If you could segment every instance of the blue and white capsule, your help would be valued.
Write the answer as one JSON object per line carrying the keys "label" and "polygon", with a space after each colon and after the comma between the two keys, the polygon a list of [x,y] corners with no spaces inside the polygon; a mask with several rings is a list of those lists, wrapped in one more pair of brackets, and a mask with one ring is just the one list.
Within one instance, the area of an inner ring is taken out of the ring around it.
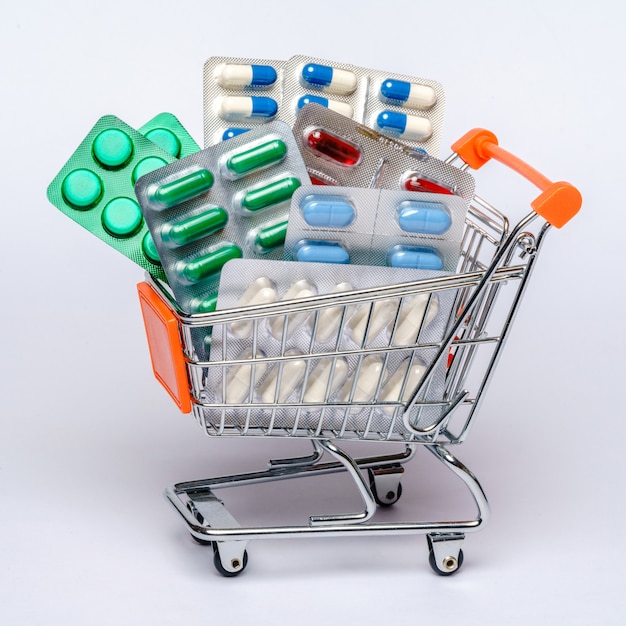
{"label": "blue and white capsule", "polygon": [[259,88],[267,88],[273,86],[277,79],[277,72],[271,65],[251,64],[230,64],[226,63],[218,65],[215,69],[214,76],[218,84],[224,89]]}
{"label": "blue and white capsule", "polygon": [[300,74],[302,81],[305,85],[310,85],[327,92],[342,95],[350,95],[357,89],[358,81],[356,74],[352,71],[335,68],[330,66],[313,63],[303,65]]}
{"label": "blue and white capsule", "polygon": [[273,98],[261,96],[227,96],[218,100],[217,105],[217,112],[220,117],[225,120],[239,121],[250,119],[261,121],[268,121],[276,116],[278,109],[278,104]]}
{"label": "blue and white capsule", "polygon": [[381,83],[379,95],[381,101],[399,105],[413,109],[424,110],[428,110],[436,104],[437,100],[436,92],[432,87],[406,81],[388,78]]}
{"label": "blue and white capsule", "polygon": [[224,130],[221,137],[222,141],[233,138],[250,130],[249,128],[244,128],[232,127]]}
{"label": "blue and white capsule", "polygon": [[353,116],[353,107],[348,103],[343,102],[309,94],[306,94],[297,100],[296,108],[298,111],[306,105],[310,103],[316,103],[344,116],[350,118]]}
{"label": "blue and white capsule", "polygon": [[428,270],[443,270],[443,261],[434,248],[427,247],[407,246],[399,245],[393,247],[389,252],[387,256],[387,265],[393,267]]}
{"label": "blue and white capsule", "polygon": [[428,139],[432,136],[433,130],[431,122],[426,118],[389,110],[385,110],[378,114],[375,120],[376,126],[383,132],[389,132],[395,134],[400,138],[412,141],[424,141]]}

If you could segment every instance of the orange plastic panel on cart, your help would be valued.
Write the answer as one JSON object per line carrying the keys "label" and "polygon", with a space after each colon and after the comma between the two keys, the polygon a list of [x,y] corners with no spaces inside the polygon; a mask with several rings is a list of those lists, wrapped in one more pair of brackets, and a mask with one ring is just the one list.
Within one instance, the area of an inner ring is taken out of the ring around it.
{"label": "orange plastic panel on cart", "polygon": [[191,400],[186,365],[176,317],[148,283],[140,282],[137,287],[150,353],[154,375],[166,390],[183,413],[191,413]]}
{"label": "orange plastic panel on cart", "polygon": [[582,198],[578,189],[569,183],[561,181],[553,182],[527,163],[498,145],[497,137],[490,131],[478,128],[470,131],[452,145],[452,150],[456,153],[473,169],[479,169],[492,158],[509,167],[537,186],[543,192],[530,203],[534,211],[555,227],[559,228],[566,224],[580,210],[582,203]]}

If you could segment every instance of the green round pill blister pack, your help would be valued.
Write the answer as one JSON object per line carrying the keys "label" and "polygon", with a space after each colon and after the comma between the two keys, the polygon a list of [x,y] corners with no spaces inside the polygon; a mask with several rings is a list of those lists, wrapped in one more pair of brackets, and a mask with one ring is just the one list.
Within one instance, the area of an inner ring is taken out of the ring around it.
{"label": "green round pill blister pack", "polygon": [[[50,202],[66,215],[158,278],[166,279],[156,248],[146,225],[134,192],[134,185],[137,179],[149,172],[162,167],[176,160],[174,156],[115,116],[108,115],[100,118],[49,186],[47,192]],[[171,133],[162,133],[162,137],[173,138],[181,144],[186,132],[175,132],[157,116],[157,121],[146,132],[161,128]],[[185,150],[193,149],[185,138]]]}

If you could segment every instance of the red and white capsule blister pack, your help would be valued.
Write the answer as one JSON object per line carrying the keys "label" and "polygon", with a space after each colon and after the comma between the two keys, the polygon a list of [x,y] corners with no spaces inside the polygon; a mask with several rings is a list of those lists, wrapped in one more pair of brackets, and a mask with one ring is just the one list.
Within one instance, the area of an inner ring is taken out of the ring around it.
{"label": "red and white capsule blister pack", "polygon": [[344,116],[373,128],[384,134],[421,148],[434,155],[438,154],[445,107],[445,95],[442,85],[436,81],[341,63],[300,55],[290,58],[284,69],[282,119],[291,125],[295,123],[298,112],[307,104],[314,102]]}
{"label": "red and white capsule blister pack", "polygon": [[285,260],[394,267],[412,269],[456,271],[467,208],[465,201],[458,196],[382,189],[322,186],[301,186],[292,197],[284,250]]}
{"label": "red and white capsule blister pack", "polygon": [[375,130],[345,117],[317,104],[305,105],[299,113],[293,128],[294,135],[312,180],[313,184],[355,187],[372,187],[421,192],[430,192],[460,196],[469,204],[474,194],[475,182],[471,174],[391,138]]}
{"label": "red and white capsule blister pack", "polygon": [[[221,366],[209,367],[206,390],[218,402],[237,405],[253,402],[267,404],[291,402],[309,404],[302,411],[302,427],[319,429],[347,427],[359,431],[381,419],[387,422],[373,427],[389,432],[389,421],[398,417],[393,407],[372,409],[353,406],[347,409],[328,406],[333,404],[407,401],[416,388],[435,352],[431,345],[441,339],[452,305],[452,294],[442,292],[358,302],[358,293],[351,303],[331,303],[315,312],[309,310],[214,325],[210,361],[242,361],[225,369]],[[217,310],[250,305],[259,305],[329,294],[347,294],[359,289],[376,288],[446,275],[442,272],[419,272],[398,268],[376,267],[365,273],[358,267],[245,259],[237,259],[226,264],[222,272]],[[256,408],[245,417],[266,427],[270,418],[274,426],[294,428],[294,412]],[[427,426],[437,420],[438,407],[417,410],[413,417],[417,425]],[[445,366],[443,362],[428,386],[425,396],[435,398],[445,379]],[[368,356],[358,352],[367,348],[384,350]],[[227,417],[242,420],[241,410]],[[274,360],[282,355],[290,358],[279,363]],[[424,349],[415,350],[415,344],[424,344]],[[317,403],[326,407],[321,413]]]}
{"label": "red and white capsule blister pack", "polygon": [[259,127],[226,142],[222,142],[141,177],[135,185],[135,192],[155,244],[170,286],[181,309],[189,313],[204,313],[214,308],[221,268],[228,260],[245,256],[265,255],[281,258],[291,197],[299,186],[310,182],[291,130],[284,122],[277,121]]}
{"label": "red and white capsule blister pack", "polygon": [[280,119],[283,83],[282,78],[285,61],[261,59],[226,57],[209,57],[204,66],[204,146],[208,147],[241,134],[252,128],[276,119]]}

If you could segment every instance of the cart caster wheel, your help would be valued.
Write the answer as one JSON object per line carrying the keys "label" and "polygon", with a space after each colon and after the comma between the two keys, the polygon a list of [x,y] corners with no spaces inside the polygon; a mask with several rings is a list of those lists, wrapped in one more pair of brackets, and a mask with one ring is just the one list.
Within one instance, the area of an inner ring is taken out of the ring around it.
{"label": "cart caster wheel", "polygon": [[190,533],[190,535],[194,541],[200,545],[205,546],[211,546],[213,543],[213,541],[206,539],[201,539]]}
{"label": "cart caster wheel", "polygon": [[434,551],[431,547],[429,551],[429,563],[434,572],[441,576],[449,576],[457,572],[461,567],[463,563],[464,557],[462,548],[459,552],[458,559],[452,556],[446,557],[443,559],[441,564],[438,564],[436,560]]}
{"label": "cart caster wheel", "polygon": [[402,474],[394,472],[395,473],[382,474],[370,468],[368,471],[370,488],[375,501],[379,506],[386,507],[393,505],[399,500],[402,494],[402,485],[399,478]]}
{"label": "cart caster wheel", "polygon": [[237,568],[234,571],[228,570],[223,566],[218,548],[216,543],[213,544],[214,554],[214,566],[221,575],[225,577],[233,577],[241,574],[247,566],[248,558],[247,550],[244,550],[242,560],[236,559],[232,559],[231,563],[233,568]]}

